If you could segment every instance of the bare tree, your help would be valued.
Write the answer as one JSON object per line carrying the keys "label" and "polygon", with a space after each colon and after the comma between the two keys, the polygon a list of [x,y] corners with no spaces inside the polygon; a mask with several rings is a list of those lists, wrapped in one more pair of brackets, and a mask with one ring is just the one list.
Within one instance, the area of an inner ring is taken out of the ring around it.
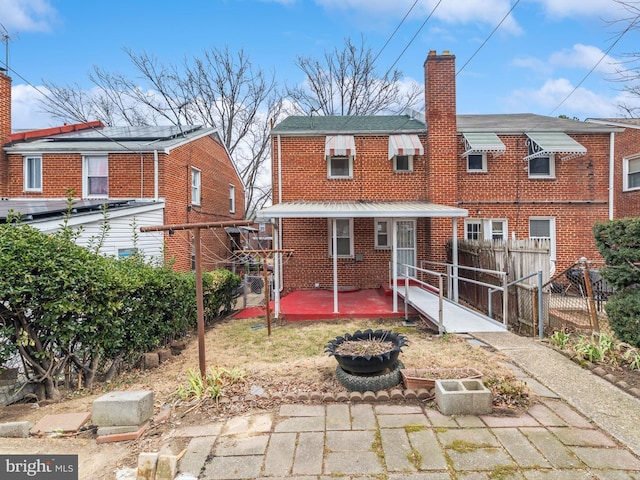
{"label": "bare tree", "polygon": [[[617,106],[625,117],[637,118],[640,111],[638,104],[638,99],[640,99],[640,52],[635,51],[620,55],[625,59],[617,70],[617,76],[614,82],[619,82],[623,84],[623,89],[628,95],[629,100],[621,102]],[[613,0],[618,4],[628,13],[624,16],[610,23],[621,27],[614,45],[626,34],[631,30],[640,30],[640,2],[636,1],[618,0]]]}
{"label": "bare tree", "polygon": [[249,58],[242,50],[234,54],[226,48],[206,51],[203,57],[185,61],[180,68],[174,65],[164,65],[147,53],[137,54],[129,50],[124,50],[139,74],[134,80],[120,74],[107,72],[97,67],[89,77],[95,88],[90,92],[83,91],[77,84],[70,86],[46,85],[51,94],[42,101],[44,110],[64,122],[83,122],[97,119],[110,126],[121,125],[141,126],[166,124],[179,125],[201,125],[217,128],[232,158],[236,162],[246,188],[245,217],[251,219],[270,197],[269,157],[270,119],[278,119],[281,114],[282,98],[273,75],[269,77],[262,70],[254,68]]}
{"label": "bare tree", "polygon": [[310,114],[314,111],[324,115],[370,115],[383,112],[392,113],[399,113],[410,107],[418,105],[423,93],[422,89],[417,83],[405,91],[401,91],[399,81],[402,75],[398,70],[388,71],[380,77],[375,70],[375,59],[370,48],[366,48],[364,39],[358,47],[348,37],[342,50],[336,49],[324,54],[324,62],[308,57],[298,56],[296,64],[306,75],[306,81],[300,85],[287,88],[287,94],[302,114]]}

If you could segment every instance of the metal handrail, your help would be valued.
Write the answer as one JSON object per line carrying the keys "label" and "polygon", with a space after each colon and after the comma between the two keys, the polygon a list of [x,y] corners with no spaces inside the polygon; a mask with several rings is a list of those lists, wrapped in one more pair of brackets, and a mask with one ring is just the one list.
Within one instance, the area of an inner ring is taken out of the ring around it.
{"label": "metal handrail", "polygon": [[[438,330],[439,336],[442,336],[444,332],[443,317],[443,280],[444,274],[412,265],[399,263],[398,266],[402,267],[404,271],[405,295],[404,294],[405,321],[408,317],[409,291],[409,283],[412,280],[420,285],[427,287],[434,288],[432,285],[418,278],[417,273],[435,275],[438,279],[438,294],[439,298],[438,317]],[[416,275],[412,277],[409,274],[409,269],[413,269]]]}

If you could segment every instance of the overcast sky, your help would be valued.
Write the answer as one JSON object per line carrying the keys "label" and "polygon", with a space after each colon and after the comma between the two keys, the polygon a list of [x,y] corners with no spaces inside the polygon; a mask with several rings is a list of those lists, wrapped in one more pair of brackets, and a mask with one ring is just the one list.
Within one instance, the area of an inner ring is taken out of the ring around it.
{"label": "overcast sky", "polygon": [[[377,57],[376,66],[379,74],[396,67],[403,73],[403,81],[423,83],[423,62],[429,50],[448,50],[456,56],[458,112],[462,114],[481,113],[533,113],[556,116],[562,114],[581,119],[620,115],[618,104],[639,101],[625,97],[617,72],[629,66],[627,54],[638,50],[640,31],[631,29],[622,34],[628,23],[615,22],[631,15],[614,0],[253,0],[198,0],[186,1],[112,0],[106,1],[0,0],[0,31],[8,37],[8,64],[13,83],[13,129],[40,128],[59,123],[43,115],[36,99],[47,92],[42,87],[43,81],[61,85],[77,85],[90,90],[88,75],[94,67],[135,77],[135,72],[123,49],[149,53],[165,64],[178,64],[211,48],[243,49],[255,66],[274,73],[280,84],[302,82],[303,75],[293,64],[299,54],[322,59],[324,52],[343,47],[346,36],[359,43],[361,36]],[[0,52],[0,65],[6,65],[5,41]]]}

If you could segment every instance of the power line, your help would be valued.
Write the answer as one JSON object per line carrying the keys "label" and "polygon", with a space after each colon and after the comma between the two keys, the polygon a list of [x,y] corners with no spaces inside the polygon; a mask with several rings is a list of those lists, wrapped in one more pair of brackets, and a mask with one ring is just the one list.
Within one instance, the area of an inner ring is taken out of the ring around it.
{"label": "power line", "polygon": [[504,22],[511,14],[520,1],[521,0],[516,0],[510,10],[505,14],[501,20],[487,37],[471,56],[464,65],[460,68],[456,74],[456,76],[467,66],[476,55],[485,45],[488,41]]}
{"label": "power line", "polygon": [[382,52],[387,46],[391,40],[393,38],[409,15],[418,2],[420,0],[415,0],[413,4],[409,9],[402,19],[393,32],[389,37],[383,46],[372,60],[372,64],[374,64]]}

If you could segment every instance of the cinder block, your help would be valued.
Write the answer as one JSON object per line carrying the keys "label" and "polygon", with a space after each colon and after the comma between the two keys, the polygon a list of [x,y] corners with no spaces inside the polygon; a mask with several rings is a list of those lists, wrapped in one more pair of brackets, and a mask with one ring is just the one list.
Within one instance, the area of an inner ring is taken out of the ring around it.
{"label": "cinder block", "polygon": [[30,430],[33,426],[32,422],[24,421],[18,422],[9,422],[0,424],[0,437],[11,438],[25,438],[29,437]]}
{"label": "cinder block", "polygon": [[490,390],[485,387],[481,380],[477,379],[465,379],[459,380],[436,380],[435,384],[436,398],[436,402],[441,412],[445,415],[482,415],[491,413],[492,409],[492,394]]}
{"label": "cinder block", "polygon": [[140,429],[140,425],[134,425],[130,426],[108,426],[98,427],[96,434],[99,436],[111,435],[127,433],[136,432]]}
{"label": "cinder block", "polygon": [[141,425],[152,417],[154,404],[153,395],[153,391],[122,391],[120,392],[112,392],[102,396],[94,401],[92,407],[92,422],[99,427]]}
{"label": "cinder block", "polygon": [[177,474],[177,470],[178,460],[176,455],[166,454],[161,454],[158,458],[156,474],[155,480],[173,480]]}
{"label": "cinder block", "polygon": [[156,452],[142,452],[139,456],[138,461],[137,480],[155,480],[156,474],[157,465],[159,454]]}

